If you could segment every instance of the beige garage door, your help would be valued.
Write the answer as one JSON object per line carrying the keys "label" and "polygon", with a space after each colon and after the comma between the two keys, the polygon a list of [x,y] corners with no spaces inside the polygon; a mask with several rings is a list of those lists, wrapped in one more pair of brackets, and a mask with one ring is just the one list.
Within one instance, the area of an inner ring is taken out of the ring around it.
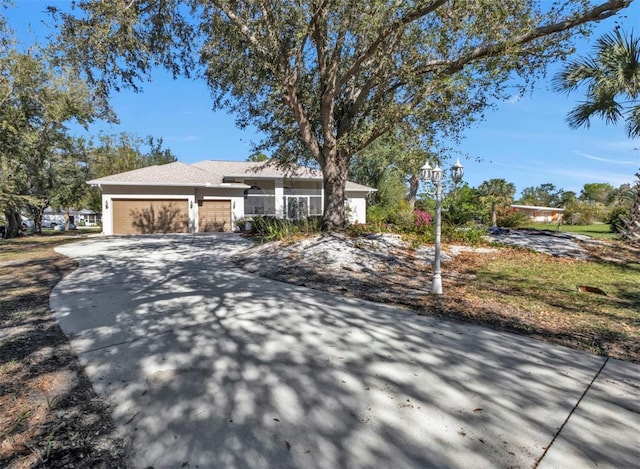
{"label": "beige garage door", "polygon": [[179,233],[188,232],[189,225],[188,206],[187,200],[174,200],[154,199],[150,200],[130,199],[113,200],[113,234],[141,234],[164,233]]}
{"label": "beige garage door", "polygon": [[199,232],[218,232],[223,231],[228,232],[232,231],[231,206],[231,200],[201,200],[198,202],[199,214]]}

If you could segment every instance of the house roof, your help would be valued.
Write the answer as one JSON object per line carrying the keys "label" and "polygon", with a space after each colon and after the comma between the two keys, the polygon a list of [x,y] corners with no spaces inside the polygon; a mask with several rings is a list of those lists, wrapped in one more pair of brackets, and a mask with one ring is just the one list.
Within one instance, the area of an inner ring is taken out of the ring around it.
{"label": "house roof", "polygon": [[565,210],[563,208],[553,207],[534,206],[526,205],[520,205],[512,204],[511,206],[512,208],[516,208],[528,210],[534,210],[538,211],[542,210],[547,211],[554,211],[561,212]]}
{"label": "house roof", "polygon": [[[277,178],[322,180],[322,173],[313,169],[297,166],[292,170],[283,170],[273,166],[268,166],[263,162],[249,162],[204,160],[200,162],[189,164],[177,162],[161,165],[151,166],[88,181],[90,185],[152,185],[249,188],[246,184],[236,182],[232,180],[249,178],[256,179],[272,179]],[[346,187],[347,191],[375,191],[375,189],[348,181]]]}
{"label": "house roof", "polygon": [[206,160],[192,164],[196,167],[201,168],[218,177],[228,179],[235,177],[245,178],[249,176],[253,178],[266,178],[315,179],[322,180],[322,172],[300,166],[296,166],[291,170],[284,170],[271,165],[267,165],[263,162],[216,161],[214,160]]}
{"label": "house roof", "polygon": [[88,181],[89,184],[116,185],[197,185],[205,184],[211,178],[207,171],[181,162],[175,162],[162,165],[155,165],[104,177]]}

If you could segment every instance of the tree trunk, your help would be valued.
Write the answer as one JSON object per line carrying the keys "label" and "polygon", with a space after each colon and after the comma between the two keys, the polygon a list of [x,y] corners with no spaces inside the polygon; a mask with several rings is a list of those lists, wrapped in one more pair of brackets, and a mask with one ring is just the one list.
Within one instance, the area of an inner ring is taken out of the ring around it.
{"label": "tree trunk", "polygon": [[640,172],[635,175],[638,179],[635,185],[634,190],[633,200],[628,219],[624,219],[625,225],[621,231],[622,233],[622,238],[629,243],[634,244],[640,244]]}
{"label": "tree trunk", "polygon": [[346,195],[345,191],[346,185],[347,167],[348,158],[334,150],[324,156],[324,164],[321,168],[323,172],[324,196],[324,213],[322,227],[322,231],[335,231],[340,230],[346,227],[348,222],[345,206]]}
{"label": "tree trunk", "polygon": [[492,227],[497,227],[497,207],[495,203],[492,203],[491,208]]}
{"label": "tree trunk", "polygon": [[419,186],[419,178],[416,174],[412,174],[409,179],[408,184],[409,182],[409,190],[407,198],[411,210],[414,210],[418,192]]}
{"label": "tree trunk", "polygon": [[4,211],[5,218],[7,222],[5,234],[6,239],[14,238],[18,237],[21,223],[21,218],[18,212],[14,208],[9,208]]}
{"label": "tree trunk", "polygon": [[41,234],[42,234],[42,220],[44,212],[46,206],[44,207],[38,207],[32,210],[31,211],[31,215],[33,219],[34,223],[34,233]]}

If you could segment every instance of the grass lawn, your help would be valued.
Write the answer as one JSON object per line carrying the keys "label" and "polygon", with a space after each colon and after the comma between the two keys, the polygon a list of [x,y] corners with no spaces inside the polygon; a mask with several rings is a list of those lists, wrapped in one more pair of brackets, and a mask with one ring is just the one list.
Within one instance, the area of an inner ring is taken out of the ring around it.
{"label": "grass lawn", "polygon": [[[561,225],[560,230],[561,232],[577,233],[587,235],[597,239],[619,239],[619,235],[610,231],[610,224],[599,223],[601,224],[583,225]],[[558,231],[558,224],[529,224],[523,228],[543,230]]]}
{"label": "grass lawn", "polygon": [[101,233],[101,227],[95,228],[66,231],[62,232],[51,229],[43,229],[42,235],[30,235],[8,240],[0,239],[0,262],[15,261],[24,261],[30,258],[38,258],[51,251],[55,246],[76,241],[81,238],[85,238],[89,234]]}
{"label": "grass lawn", "polygon": [[76,356],[49,309],[49,293],[64,275],[77,268],[74,261],[53,251],[56,246],[86,237],[86,232],[79,230],[68,232],[55,232],[42,236],[27,236],[11,240],[0,240],[0,361],[0,467],[21,468],[43,467],[52,468],[87,467],[124,467],[124,452],[104,403],[97,397]]}
{"label": "grass lawn", "polygon": [[[473,280],[467,285],[457,285],[458,293],[468,304],[467,312],[484,323],[598,354],[640,363],[640,254],[631,250],[629,259],[612,261],[611,252],[605,252],[600,260],[579,260],[559,259],[543,254],[516,249],[502,249],[499,255],[462,259],[457,261],[460,269]],[[593,286],[604,291],[606,295],[578,292],[577,285]]]}

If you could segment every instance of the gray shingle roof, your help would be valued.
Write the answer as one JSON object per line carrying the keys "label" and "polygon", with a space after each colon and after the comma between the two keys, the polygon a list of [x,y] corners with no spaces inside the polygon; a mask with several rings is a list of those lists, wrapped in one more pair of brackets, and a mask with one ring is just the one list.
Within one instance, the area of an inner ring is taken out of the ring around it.
{"label": "gray shingle roof", "polygon": [[[285,178],[322,180],[322,172],[300,166],[296,167],[294,171],[287,171],[271,166],[266,166],[264,162],[220,161],[206,160],[192,164],[177,162],[161,165],[151,166],[88,181],[88,184],[117,185],[156,185],[179,186],[217,186],[223,184],[227,187],[232,186],[245,186],[242,184],[229,184],[231,178]],[[371,191],[375,189],[348,181],[346,189],[352,191]]]}
{"label": "gray shingle roof", "polygon": [[119,184],[132,185],[134,184],[147,185],[155,184],[160,185],[204,185],[211,179],[210,174],[205,170],[180,162],[175,162],[162,165],[155,165],[104,177],[89,181],[88,184],[99,184],[112,185]]}
{"label": "gray shingle roof", "polygon": [[291,171],[282,170],[273,166],[268,166],[263,162],[220,161],[208,160],[198,162],[192,165],[203,169],[214,175],[229,178],[235,176],[241,177],[268,178],[285,178],[322,179],[322,173],[302,166],[297,166]]}

